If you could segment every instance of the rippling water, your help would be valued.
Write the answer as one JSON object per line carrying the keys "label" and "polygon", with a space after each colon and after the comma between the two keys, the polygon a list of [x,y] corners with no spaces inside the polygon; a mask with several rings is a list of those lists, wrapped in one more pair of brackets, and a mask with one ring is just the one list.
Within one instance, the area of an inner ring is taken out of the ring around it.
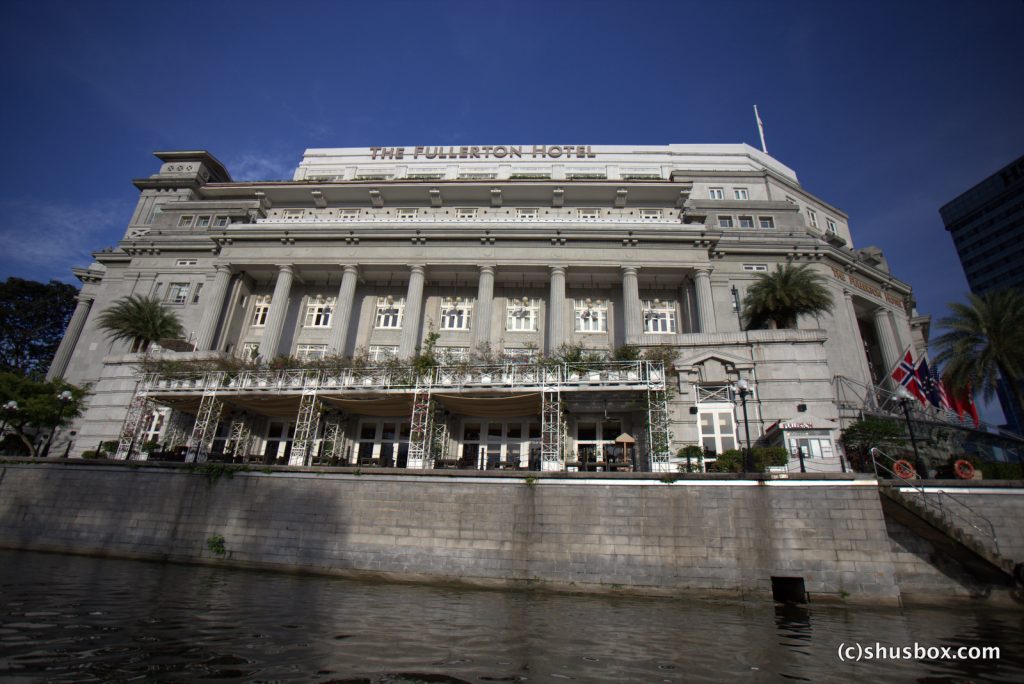
{"label": "rippling water", "polygon": [[[753,603],[564,595],[530,592],[473,590],[360,582],[343,579],[20,552],[0,552],[0,680],[7,682],[249,681],[254,682],[623,682],[843,680],[855,677],[893,681],[1024,681],[1024,612],[956,609],[879,610],[811,606],[808,610]],[[839,643],[1001,646],[1002,658],[984,662],[839,662],[836,650]]]}

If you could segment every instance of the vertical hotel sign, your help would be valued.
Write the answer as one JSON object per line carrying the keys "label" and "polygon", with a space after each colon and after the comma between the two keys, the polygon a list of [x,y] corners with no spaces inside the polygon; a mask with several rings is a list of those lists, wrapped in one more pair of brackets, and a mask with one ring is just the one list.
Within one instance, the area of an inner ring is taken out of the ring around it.
{"label": "vertical hotel sign", "polygon": [[417,146],[411,148],[405,147],[370,147],[371,159],[375,160],[424,159],[515,159],[519,158],[546,159],[594,159],[598,155],[592,151],[592,146],[574,145],[534,145],[530,146],[514,145],[492,145],[490,146]]}
{"label": "vertical hotel sign", "polygon": [[835,277],[842,282],[846,282],[860,290],[876,297],[896,306],[902,307],[905,303],[903,298],[884,291],[880,288],[851,274],[849,276],[840,269],[833,266],[832,270]]}

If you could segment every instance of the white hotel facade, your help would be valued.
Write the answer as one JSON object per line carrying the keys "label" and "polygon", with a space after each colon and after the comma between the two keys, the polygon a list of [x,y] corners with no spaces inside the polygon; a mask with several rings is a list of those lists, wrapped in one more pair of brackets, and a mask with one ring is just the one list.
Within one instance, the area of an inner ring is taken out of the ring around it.
{"label": "white hotel facade", "polygon": [[[74,273],[83,283],[77,307],[49,375],[93,387],[86,411],[67,432],[75,456],[105,440],[120,440],[119,456],[144,457],[138,446],[149,439],[171,447],[188,445],[190,459],[220,452],[299,465],[322,463],[408,467],[530,467],[555,470],[595,467],[622,456],[622,434],[637,440],[628,459],[636,469],[669,470],[679,447],[699,443],[716,453],[752,442],[803,450],[813,470],[839,469],[838,432],[861,408],[867,388],[881,381],[906,347],[924,350],[928,319],[914,316],[910,286],[892,276],[878,248],[855,249],[847,215],[802,189],[793,170],[748,145],[589,146],[494,145],[308,149],[291,180],[236,182],[214,157],[203,151],[158,152],[159,172],[134,181],[141,197],[122,240]],[[382,369],[289,370],[179,377],[142,377],[138,356],[96,327],[97,315],[114,301],[129,294],[156,296],[178,314],[189,336],[187,351],[159,351],[167,359],[368,356],[372,363],[412,357],[433,332],[441,357],[459,360],[487,347],[503,359],[491,366],[443,366],[415,383]],[[795,330],[743,330],[736,306],[758,275],[784,263],[807,264],[827,281],[836,303],[830,315],[801,318]],[[624,345],[672,348],[669,363],[591,364],[587,367],[537,366],[531,360],[570,344],[607,354]],[[736,386],[741,379],[750,387],[745,421]]]}

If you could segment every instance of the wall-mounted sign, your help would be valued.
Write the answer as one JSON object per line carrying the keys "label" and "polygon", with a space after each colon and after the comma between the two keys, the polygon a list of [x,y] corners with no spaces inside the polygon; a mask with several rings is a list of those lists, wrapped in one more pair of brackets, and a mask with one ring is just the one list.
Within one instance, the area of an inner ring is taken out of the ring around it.
{"label": "wall-mounted sign", "polygon": [[492,146],[417,146],[411,148],[403,147],[370,147],[371,159],[401,160],[406,159],[508,159],[523,158],[525,153],[528,159],[557,159],[561,158],[582,159],[592,159],[598,157],[592,150],[592,146],[570,145],[533,145],[528,147],[519,145],[498,145]]}
{"label": "wall-mounted sign", "polygon": [[880,299],[883,299],[889,303],[900,307],[904,306],[904,302],[903,298],[885,291],[878,287],[851,274],[849,276],[840,269],[832,266],[833,275],[839,280],[843,282],[847,282],[853,286]]}

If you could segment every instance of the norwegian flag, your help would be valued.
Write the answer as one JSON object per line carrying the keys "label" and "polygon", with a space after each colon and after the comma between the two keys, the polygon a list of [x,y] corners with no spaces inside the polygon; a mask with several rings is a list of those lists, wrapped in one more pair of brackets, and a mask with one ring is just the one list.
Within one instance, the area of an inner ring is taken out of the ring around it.
{"label": "norwegian flag", "polygon": [[903,358],[892,372],[891,377],[900,385],[904,387],[923,404],[927,405],[927,400],[918,382],[915,365],[911,351],[907,350]]}

